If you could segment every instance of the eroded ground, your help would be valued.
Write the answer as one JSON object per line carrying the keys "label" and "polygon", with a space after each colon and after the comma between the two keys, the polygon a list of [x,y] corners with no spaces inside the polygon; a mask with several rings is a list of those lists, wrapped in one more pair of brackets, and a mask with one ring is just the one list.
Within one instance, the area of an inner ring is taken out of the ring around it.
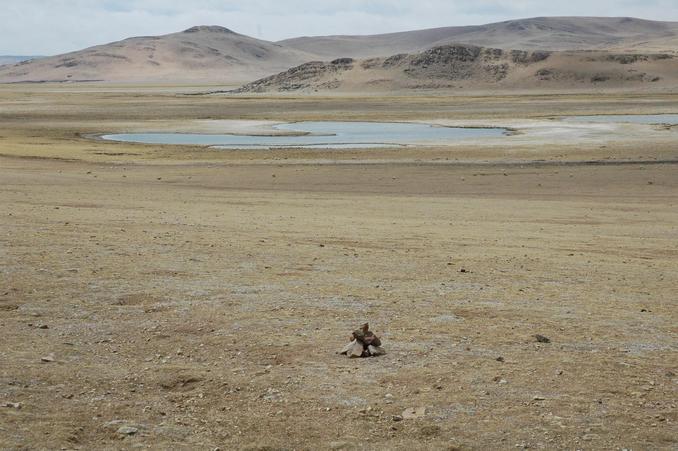
{"label": "eroded ground", "polygon": [[[130,145],[89,141],[78,134],[115,131],[146,120],[247,119],[257,120],[354,118],[456,120],[490,114],[505,117],[592,112],[670,112],[678,108],[676,98],[570,97],[524,100],[495,97],[467,99],[253,99],[186,97],[163,93],[82,93],[3,87],[0,136],[0,331],[0,417],[0,448],[318,449],[566,449],[676,449],[678,338],[676,300],[678,249],[678,148],[667,138],[631,143],[571,143],[549,146],[481,147],[362,152],[216,152],[193,148]],[[367,320],[383,340],[388,356],[353,361],[336,355],[353,328]],[[423,417],[398,421],[405,409],[426,407]],[[535,333],[550,337],[551,343],[537,343]]]}

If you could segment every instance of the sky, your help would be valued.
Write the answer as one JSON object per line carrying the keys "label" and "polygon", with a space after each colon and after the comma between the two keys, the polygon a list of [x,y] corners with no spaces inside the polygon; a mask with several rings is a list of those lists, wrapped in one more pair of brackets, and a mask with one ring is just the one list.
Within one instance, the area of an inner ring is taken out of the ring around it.
{"label": "sky", "polygon": [[174,0],[2,0],[0,7],[0,55],[53,55],[135,36],[168,34],[198,25],[220,25],[250,36],[273,41],[305,35],[372,34],[457,25],[476,25],[512,19],[542,16],[626,16],[657,20],[678,21],[678,0],[569,0],[565,2],[536,0]]}

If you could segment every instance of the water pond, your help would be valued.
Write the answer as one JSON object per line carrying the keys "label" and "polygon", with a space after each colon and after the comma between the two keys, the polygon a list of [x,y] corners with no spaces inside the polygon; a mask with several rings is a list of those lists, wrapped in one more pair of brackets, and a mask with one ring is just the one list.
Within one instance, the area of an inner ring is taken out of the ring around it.
{"label": "water pond", "polygon": [[417,144],[422,145],[441,145],[466,139],[502,137],[509,132],[502,128],[469,128],[434,126],[428,124],[408,123],[346,122],[298,122],[275,125],[274,129],[295,134],[280,136],[267,136],[220,134],[172,133],[137,133],[104,135],[101,139],[125,142],[156,144],[201,145],[224,149],[258,149],[281,148],[325,148],[329,149],[346,148],[372,148],[402,146]]}

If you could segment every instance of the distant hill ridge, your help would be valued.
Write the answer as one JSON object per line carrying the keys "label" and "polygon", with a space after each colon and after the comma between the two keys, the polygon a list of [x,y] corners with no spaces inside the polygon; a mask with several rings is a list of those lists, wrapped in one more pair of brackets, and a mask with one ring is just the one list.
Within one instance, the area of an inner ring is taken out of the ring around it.
{"label": "distant hill ridge", "polygon": [[367,36],[335,36],[303,37],[279,41],[283,45],[316,54],[328,59],[346,56],[361,58],[418,52],[432,47],[455,43],[507,49],[534,50],[596,50],[665,52],[678,50],[678,22],[662,22],[624,17],[539,17],[527,19],[513,20],[476,26],[446,27]]}
{"label": "distant hill ridge", "polygon": [[507,50],[536,51],[592,50],[622,53],[658,53],[675,54],[678,48],[678,22],[660,22],[629,18],[554,17],[514,20],[479,26],[449,27],[367,36],[327,36],[294,38],[275,43],[242,35],[222,26],[208,25],[192,27],[182,32],[161,36],[135,37],[70,53],[0,66],[0,83],[92,81],[155,83],[159,82],[212,83],[238,85],[279,73],[312,61],[329,61],[341,58],[365,59],[405,54],[415,54],[450,45],[463,45]]}

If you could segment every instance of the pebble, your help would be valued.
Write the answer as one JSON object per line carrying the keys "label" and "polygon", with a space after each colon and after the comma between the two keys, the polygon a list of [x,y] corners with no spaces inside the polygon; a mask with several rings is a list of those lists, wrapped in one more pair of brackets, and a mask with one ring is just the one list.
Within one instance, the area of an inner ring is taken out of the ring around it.
{"label": "pebble", "polygon": [[51,353],[47,356],[45,356],[41,358],[41,361],[46,363],[53,362],[55,361],[55,357],[53,353]]}
{"label": "pebble", "polygon": [[131,426],[121,426],[117,431],[117,433],[125,435],[133,435],[137,433],[139,429]]}
{"label": "pebble", "polygon": [[20,403],[7,402],[7,403],[2,404],[2,407],[11,408],[17,409],[17,410],[22,408],[22,404]]}
{"label": "pebble", "polygon": [[550,343],[551,341],[548,337],[538,334],[534,335],[534,339],[535,338],[537,342],[544,343]]}

